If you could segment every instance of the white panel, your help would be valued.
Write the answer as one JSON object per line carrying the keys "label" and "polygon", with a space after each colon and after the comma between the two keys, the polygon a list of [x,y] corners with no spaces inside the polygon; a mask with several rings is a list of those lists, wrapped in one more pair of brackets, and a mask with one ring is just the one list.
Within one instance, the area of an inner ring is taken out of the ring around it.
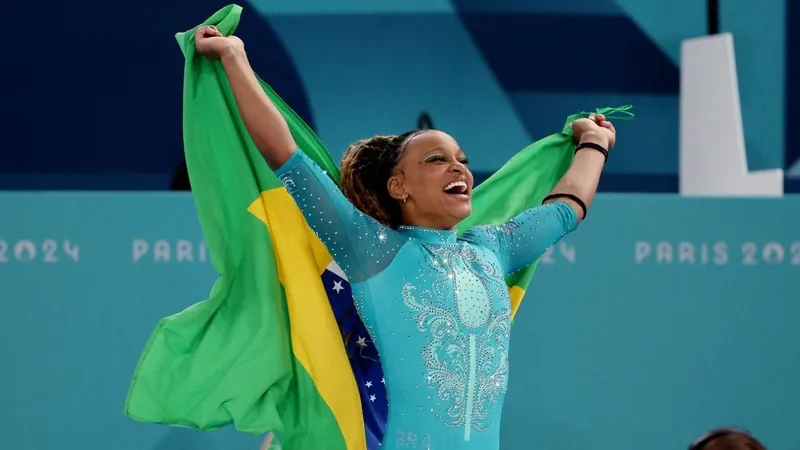
{"label": "white panel", "polygon": [[749,173],[747,169],[745,144],[732,35],[724,34],[684,40],[682,44],[681,61],[680,126],[680,194],[686,196],[783,196],[783,169],[776,169]]}

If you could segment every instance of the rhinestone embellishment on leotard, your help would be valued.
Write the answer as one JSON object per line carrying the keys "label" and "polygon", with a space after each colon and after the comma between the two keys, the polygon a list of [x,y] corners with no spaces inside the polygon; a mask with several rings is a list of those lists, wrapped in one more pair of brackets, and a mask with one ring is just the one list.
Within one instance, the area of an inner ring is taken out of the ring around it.
{"label": "rhinestone embellishment on leotard", "polygon": [[[421,289],[409,283],[404,286],[402,293],[404,302],[414,313],[413,317],[419,330],[430,333],[430,343],[422,350],[422,357],[427,371],[426,376],[428,387],[433,389],[439,401],[446,405],[446,410],[436,415],[447,427],[464,427],[464,440],[469,440],[472,430],[482,431],[492,424],[487,419],[492,408],[499,407],[506,389],[508,368],[508,341],[510,333],[510,311],[507,305],[495,306],[501,302],[493,302],[492,292],[500,292],[497,288],[505,289],[504,285],[490,288],[485,280],[503,281],[496,266],[479,258],[473,249],[467,246],[431,246],[428,264],[440,274],[428,289]],[[455,292],[453,304],[443,301],[448,292]],[[484,275],[480,277],[477,270],[482,271]]]}

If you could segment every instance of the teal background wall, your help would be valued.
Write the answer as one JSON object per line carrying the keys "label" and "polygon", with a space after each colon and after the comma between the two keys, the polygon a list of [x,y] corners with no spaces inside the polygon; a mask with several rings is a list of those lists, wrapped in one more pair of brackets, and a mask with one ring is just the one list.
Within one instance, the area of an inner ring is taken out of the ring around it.
{"label": "teal background wall", "polygon": [[[684,199],[671,195],[602,195],[580,229],[545,255],[513,330],[511,376],[503,424],[503,450],[678,450],[710,427],[732,424],[748,427],[775,450],[800,448],[796,427],[800,397],[800,305],[797,294],[800,289],[800,196],[766,200]],[[0,390],[4,407],[0,412],[0,449],[131,450],[253,450],[261,440],[226,430],[210,433],[135,423],[121,414],[125,395],[137,358],[157,320],[206,297],[215,276],[204,248],[191,197],[186,194],[152,193],[0,193]]]}

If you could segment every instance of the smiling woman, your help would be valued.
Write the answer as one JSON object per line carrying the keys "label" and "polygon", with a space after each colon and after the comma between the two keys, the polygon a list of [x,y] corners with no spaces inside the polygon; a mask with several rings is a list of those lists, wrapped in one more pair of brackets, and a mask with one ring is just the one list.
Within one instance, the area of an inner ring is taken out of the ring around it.
{"label": "smiling woman", "polygon": [[593,199],[605,159],[616,138],[614,128],[602,115],[574,121],[571,128],[580,143],[572,165],[543,205],[524,212],[505,224],[475,227],[458,236],[455,226],[471,214],[473,179],[466,156],[454,138],[439,130],[415,130],[400,135],[378,136],[352,144],[342,160],[342,190],[297,146],[283,117],[262,90],[246,58],[242,41],[234,37],[223,37],[213,26],[198,29],[195,36],[198,53],[221,60],[245,126],[255,145],[296,202],[306,220],[349,279],[359,315],[381,355],[390,410],[381,448],[466,449],[498,450],[500,419],[508,379],[511,306],[505,277],[534,263],[550,246],[575,229]]}

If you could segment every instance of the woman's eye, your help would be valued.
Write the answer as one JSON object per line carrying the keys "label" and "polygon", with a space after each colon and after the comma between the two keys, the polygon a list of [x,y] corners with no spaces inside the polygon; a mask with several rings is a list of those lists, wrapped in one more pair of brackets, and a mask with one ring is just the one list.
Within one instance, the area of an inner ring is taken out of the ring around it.
{"label": "woman's eye", "polygon": [[445,160],[445,158],[443,156],[439,155],[434,155],[436,156],[432,156],[425,160],[428,162],[444,162]]}
{"label": "woman's eye", "polygon": [[465,159],[467,158],[460,160],[460,163],[464,165],[469,165],[469,159]]}

